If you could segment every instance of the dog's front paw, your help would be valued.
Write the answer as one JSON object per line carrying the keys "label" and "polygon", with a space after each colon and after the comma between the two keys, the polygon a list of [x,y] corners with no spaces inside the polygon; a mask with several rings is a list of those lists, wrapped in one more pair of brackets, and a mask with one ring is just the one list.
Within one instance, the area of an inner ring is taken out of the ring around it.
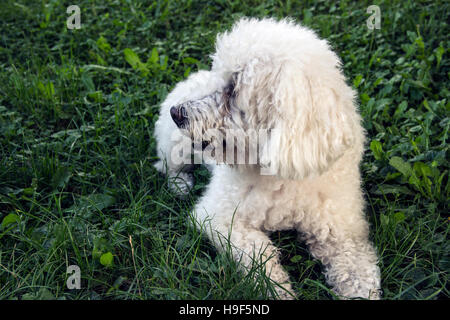
{"label": "dog's front paw", "polygon": [[276,299],[283,300],[295,300],[296,298],[295,292],[292,289],[291,285],[290,284],[288,285],[284,285],[283,288],[277,288],[276,291],[277,295]]}
{"label": "dog's front paw", "polygon": [[[153,164],[156,170],[165,175],[167,175],[168,187],[170,191],[174,193],[179,197],[183,198],[188,194],[192,188],[194,184],[194,180],[193,176],[191,172],[192,168],[188,166],[175,168],[167,168],[166,163],[162,159]],[[188,170],[190,172],[185,172],[184,170]]]}
{"label": "dog's front paw", "polygon": [[168,177],[168,185],[169,189],[179,197],[184,197],[188,195],[194,184],[194,179],[192,173],[181,172],[177,174],[177,175]]}
{"label": "dog's front paw", "polygon": [[354,299],[358,300],[362,299],[375,300],[380,300],[382,297],[382,290],[373,288],[374,289],[362,289],[350,291],[348,291],[344,293],[342,291],[338,290],[335,288],[333,291],[336,296],[341,300],[347,300]]}
{"label": "dog's front paw", "polygon": [[283,283],[277,283],[275,286],[275,292],[269,295],[273,298],[271,299],[280,300],[294,300],[296,299],[296,295],[292,287],[291,283],[287,282]]}
{"label": "dog's front paw", "polygon": [[165,173],[165,164],[162,160],[158,160],[157,162],[153,164],[154,167],[157,171],[161,173]]}
{"label": "dog's front paw", "polygon": [[369,291],[369,300],[380,300],[382,296],[382,290],[380,289],[372,289],[370,290]]}

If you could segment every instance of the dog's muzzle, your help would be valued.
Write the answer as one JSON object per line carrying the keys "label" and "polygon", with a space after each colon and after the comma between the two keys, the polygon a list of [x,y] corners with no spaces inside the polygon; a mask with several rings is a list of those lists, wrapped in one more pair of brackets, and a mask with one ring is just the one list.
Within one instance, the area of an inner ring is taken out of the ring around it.
{"label": "dog's muzzle", "polygon": [[184,107],[182,106],[178,107],[171,107],[170,112],[170,114],[177,127],[182,128],[187,124],[188,120],[187,116],[186,115],[186,111]]}

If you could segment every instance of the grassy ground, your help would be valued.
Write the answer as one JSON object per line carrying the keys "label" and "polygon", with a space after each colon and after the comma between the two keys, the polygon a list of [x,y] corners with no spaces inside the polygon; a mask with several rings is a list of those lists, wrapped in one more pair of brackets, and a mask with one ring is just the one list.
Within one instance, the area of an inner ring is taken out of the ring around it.
{"label": "grassy ground", "polygon": [[[348,80],[359,92],[361,110],[369,138],[362,170],[372,237],[379,253],[384,299],[448,299],[449,243],[448,234],[449,164],[448,160],[449,98],[449,3],[445,1],[372,1],[381,7],[381,29],[370,31],[366,25],[366,9],[372,2],[356,1],[288,1],[200,1],[76,0],[81,9],[81,30],[67,30],[66,25],[68,1],[2,0],[0,7],[0,299],[183,299],[246,299],[265,298],[266,287],[274,287],[263,278],[243,277],[227,254],[217,254],[201,233],[186,226],[186,217],[208,180],[207,170],[196,170],[197,186],[189,199],[181,201],[168,191],[165,179],[150,165],[156,160],[155,143],[152,133],[160,103],[172,87],[192,71],[208,67],[216,33],[227,28],[240,16],[290,16],[312,28],[329,41],[341,57]],[[304,245],[295,241],[295,233],[275,233],[272,237],[281,249],[284,264],[290,273],[300,299],[333,299],[325,284],[320,264],[309,255]],[[79,265],[82,278],[80,290],[68,290],[66,268],[70,265]]]}

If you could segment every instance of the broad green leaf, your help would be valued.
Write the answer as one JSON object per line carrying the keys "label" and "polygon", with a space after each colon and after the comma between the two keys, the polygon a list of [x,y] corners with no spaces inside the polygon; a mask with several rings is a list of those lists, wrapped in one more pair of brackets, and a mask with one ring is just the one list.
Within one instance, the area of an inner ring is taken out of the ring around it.
{"label": "broad green leaf", "polygon": [[159,55],[157,49],[155,48],[153,48],[151,54],[151,55],[147,61],[147,65],[152,65],[157,64],[159,59]]}
{"label": "broad green leaf", "polygon": [[54,300],[55,298],[51,291],[46,288],[41,288],[38,293],[38,299],[41,300]]}
{"label": "broad green leaf", "polygon": [[113,256],[111,252],[107,252],[107,253],[101,255],[100,259],[100,263],[106,267],[111,267],[113,263]]}
{"label": "broad green leaf", "polygon": [[100,36],[96,43],[99,49],[106,53],[109,53],[111,51],[111,47],[109,43],[107,41],[103,36]]}
{"label": "broad green leaf", "polygon": [[406,218],[404,213],[402,212],[396,212],[393,216],[394,220],[396,224],[401,222],[405,220]]}
{"label": "broad green leaf", "polygon": [[443,54],[445,53],[445,49],[441,46],[439,46],[435,51],[437,65],[439,68],[442,58]]}
{"label": "broad green leaf", "polygon": [[139,64],[143,64],[142,63],[139,57],[132,49],[127,48],[122,52],[124,52],[125,60],[129,63],[132,68],[137,69]]}
{"label": "broad green leaf", "polygon": [[394,114],[394,118],[396,118],[404,116],[404,113],[408,107],[408,105],[407,101],[402,101],[397,107]]}
{"label": "broad green leaf", "polygon": [[83,199],[84,200],[84,204],[89,207],[93,207],[98,210],[103,210],[103,209],[108,207],[115,203],[115,198],[109,195],[105,194],[93,194]]}
{"label": "broad green leaf", "polygon": [[387,215],[381,214],[380,217],[380,221],[382,225],[387,226],[389,223],[389,217]]}
{"label": "broad green leaf", "polygon": [[19,216],[13,213],[11,213],[9,214],[3,218],[1,225],[4,228],[11,224],[18,222],[20,220]]}
{"label": "broad green leaf", "polygon": [[374,191],[374,194],[382,195],[385,194],[403,194],[412,195],[416,194],[405,186],[399,185],[393,185],[381,184],[383,185],[379,185],[376,191]]}
{"label": "broad green leaf", "polygon": [[101,257],[103,253],[99,248],[95,247],[94,247],[92,251],[92,257],[95,259],[99,259]]}
{"label": "broad green leaf", "polygon": [[168,63],[168,57],[164,55],[160,56],[160,70],[163,71],[167,69]]}
{"label": "broad green leaf", "polygon": [[376,160],[380,160],[381,159],[383,154],[382,145],[379,141],[375,140],[372,140],[370,144],[370,149],[371,149]]}
{"label": "broad green leaf", "polygon": [[91,212],[98,210],[100,211],[110,206],[115,203],[115,198],[109,195],[105,194],[91,194],[91,195],[83,197],[74,205],[67,209],[67,212],[75,212],[85,210]]}
{"label": "broad green leaf", "polygon": [[148,74],[150,72],[149,71],[146,65],[141,61],[139,57],[132,49],[128,48],[127,47],[124,51],[125,60],[129,63],[132,68],[141,72],[144,76]]}
{"label": "broad green leaf", "polygon": [[197,64],[199,61],[197,59],[190,57],[184,57],[186,58],[182,58],[184,59],[182,60],[184,64]]}
{"label": "broad green leaf", "polygon": [[29,188],[24,188],[23,191],[24,195],[29,196],[33,195],[35,191],[35,188],[31,187],[27,187]]}
{"label": "broad green leaf", "polygon": [[363,79],[363,76],[359,74],[359,75],[356,76],[353,82],[355,88],[358,88],[361,83]]}
{"label": "broad green leaf", "polygon": [[389,164],[400,172],[406,177],[408,177],[410,176],[412,171],[411,166],[409,163],[405,162],[402,158],[395,156],[390,159]]}
{"label": "broad green leaf", "polygon": [[102,91],[94,91],[96,92],[92,92],[88,93],[88,97],[94,101],[94,102],[99,103],[103,102],[104,100]]}
{"label": "broad green leaf", "polygon": [[54,295],[46,288],[40,288],[38,292],[34,293],[27,293],[22,295],[21,299],[24,300],[54,300],[56,299]]}
{"label": "broad green leaf", "polygon": [[410,184],[416,186],[419,190],[421,189],[420,184],[420,180],[414,173],[409,177],[408,181]]}
{"label": "broad green leaf", "polygon": [[423,39],[420,35],[415,41],[415,42],[423,52],[424,49],[424,44]]}
{"label": "broad green leaf", "polygon": [[94,238],[94,247],[92,251],[92,255],[94,259],[100,259],[100,258],[105,251],[108,251],[109,244],[107,240],[103,238]]}
{"label": "broad green leaf", "polygon": [[413,169],[417,176],[429,177],[432,176],[432,171],[430,167],[424,163],[419,161],[420,162],[415,162],[413,166]]}
{"label": "broad green leaf", "polygon": [[184,76],[186,79],[189,75],[191,70],[191,67],[189,67],[185,70],[184,75]]}

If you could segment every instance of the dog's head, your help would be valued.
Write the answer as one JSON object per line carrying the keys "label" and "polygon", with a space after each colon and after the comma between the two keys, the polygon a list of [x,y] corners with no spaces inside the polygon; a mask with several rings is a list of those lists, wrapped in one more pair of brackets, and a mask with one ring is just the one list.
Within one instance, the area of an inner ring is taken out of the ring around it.
{"label": "dog's head", "polygon": [[[286,23],[294,34],[301,33],[297,38],[289,39],[289,51],[278,38],[285,37],[286,30],[277,29],[279,23],[272,21],[263,27],[267,30],[260,48],[252,41],[244,28],[255,29],[255,23],[245,20],[230,33],[219,36],[216,52],[213,56],[213,65],[212,72],[225,80],[226,85],[210,95],[198,100],[186,102],[171,108],[171,116],[178,127],[186,129],[194,140],[203,142],[203,148],[208,144],[215,150],[215,155],[220,157],[227,163],[236,164],[236,157],[226,157],[227,147],[234,140],[233,150],[243,150],[246,164],[252,151],[257,151],[256,164],[270,166],[272,173],[288,179],[300,179],[326,171],[346,150],[354,145],[362,145],[363,134],[360,124],[360,118],[354,106],[354,93],[346,84],[339,67],[339,59],[329,48],[326,42],[318,39],[312,31]],[[278,41],[272,46],[266,44],[274,39]],[[256,134],[257,146],[252,146]],[[240,44],[239,48],[234,48],[236,42]],[[262,30],[256,30],[254,34],[259,34]],[[277,32],[284,33],[277,36]]]}

